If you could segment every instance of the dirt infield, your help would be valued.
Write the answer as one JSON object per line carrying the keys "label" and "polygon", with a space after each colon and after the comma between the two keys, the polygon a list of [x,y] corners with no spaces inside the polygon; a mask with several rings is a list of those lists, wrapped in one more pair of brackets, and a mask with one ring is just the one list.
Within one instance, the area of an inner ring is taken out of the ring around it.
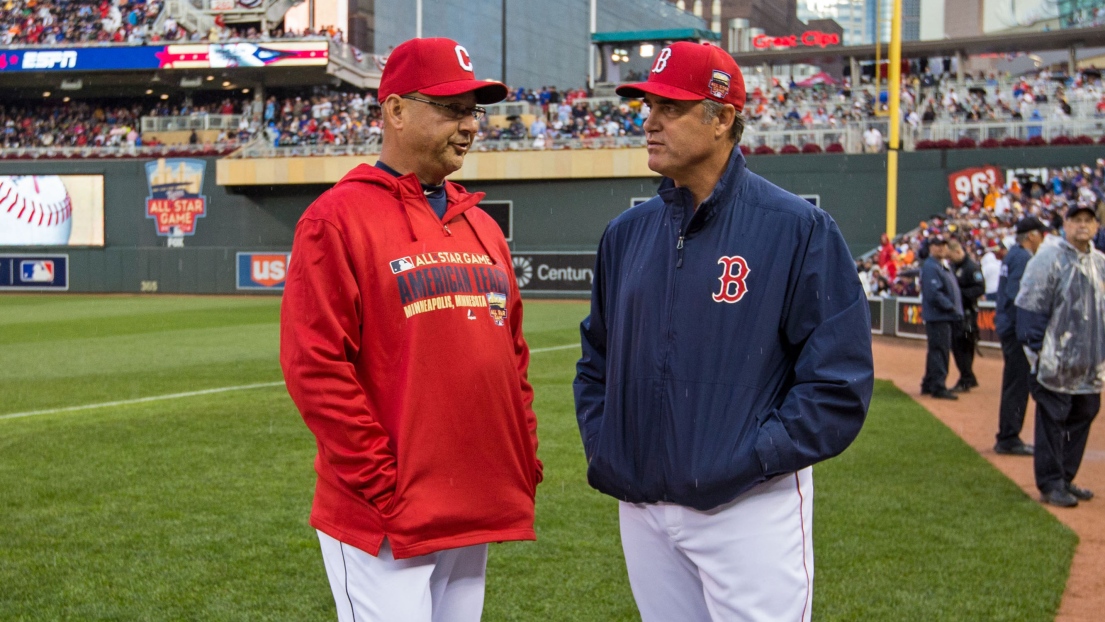
{"label": "dirt infield", "polygon": [[[981,386],[955,401],[936,400],[920,394],[920,383],[924,370],[925,341],[875,336],[874,349],[876,378],[889,380],[927,409],[1034,499],[1039,498],[1034,482],[1031,458],[999,455],[993,451],[998,422],[1002,360],[1000,351],[983,347],[983,357],[976,357],[975,372]],[[1105,423],[1095,421],[1076,483],[1095,491],[1099,496],[1072,509],[1047,506],[1049,511],[1078,534],[1080,542],[1076,550],[1069,579],[1056,620],[1065,622],[1101,620],[1105,609]],[[1025,442],[1032,443],[1035,404],[1030,401],[1022,438]],[[953,363],[948,385],[959,379]]]}

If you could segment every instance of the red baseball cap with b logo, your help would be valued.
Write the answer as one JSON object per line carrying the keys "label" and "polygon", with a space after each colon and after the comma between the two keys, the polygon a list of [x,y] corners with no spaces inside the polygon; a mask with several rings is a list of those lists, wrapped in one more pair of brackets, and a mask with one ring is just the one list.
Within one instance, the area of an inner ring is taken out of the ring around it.
{"label": "red baseball cap with b logo", "polygon": [[743,111],[746,100],[746,91],[742,73],[734,59],[720,48],[708,43],[676,42],[662,49],[653,64],[646,82],[623,85],[615,89],[618,95],[631,98],[642,98],[646,93],[675,100],[698,100],[709,99],[734,106],[738,112]]}
{"label": "red baseball cap with b logo", "polygon": [[508,90],[505,85],[497,81],[479,80],[475,78],[471,59],[466,49],[455,41],[447,38],[410,39],[395,48],[387,58],[378,91],[378,99],[382,102],[391,94],[404,95],[417,91],[430,96],[451,96],[471,92],[475,93],[477,103],[482,104],[496,103],[506,98]]}

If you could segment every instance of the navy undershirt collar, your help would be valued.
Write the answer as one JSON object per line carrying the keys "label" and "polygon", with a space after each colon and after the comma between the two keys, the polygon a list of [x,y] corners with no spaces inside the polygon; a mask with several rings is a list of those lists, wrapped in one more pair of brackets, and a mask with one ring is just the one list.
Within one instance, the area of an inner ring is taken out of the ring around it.
{"label": "navy undershirt collar", "polygon": [[[422,183],[421,186],[425,196],[432,209],[437,215],[439,219],[443,218],[447,210],[447,198],[444,184],[440,185],[431,185]],[[403,175],[381,161],[377,161],[375,166],[397,178]]]}

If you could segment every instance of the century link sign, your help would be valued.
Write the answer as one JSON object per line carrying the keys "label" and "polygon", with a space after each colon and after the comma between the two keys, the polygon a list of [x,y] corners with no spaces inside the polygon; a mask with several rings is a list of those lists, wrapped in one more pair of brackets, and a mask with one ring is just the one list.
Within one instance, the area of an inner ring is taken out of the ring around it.
{"label": "century link sign", "polygon": [[590,295],[596,254],[592,252],[513,252],[513,264],[519,290],[523,293],[546,293]]}

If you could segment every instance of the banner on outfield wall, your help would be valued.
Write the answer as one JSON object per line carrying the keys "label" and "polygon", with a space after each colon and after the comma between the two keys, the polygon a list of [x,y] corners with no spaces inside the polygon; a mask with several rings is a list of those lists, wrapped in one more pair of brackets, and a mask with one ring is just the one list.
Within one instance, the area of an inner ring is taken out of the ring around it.
{"label": "banner on outfield wall", "polygon": [[291,252],[276,252],[260,253],[238,252],[236,256],[237,270],[236,290],[254,290],[283,291],[291,256]]}
{"label": "banner on outfield wall", "polygon": [[206,215],[206,198],[202,193],[206,162],[200,159],[161,159],[144,164],[150,195],[146,201],[146,217],[155,221],[157,235],[170,237],[170,246],[183,246],[183,236],[190,236],[195,233],[198,220]]}
{"label": "banner on outfield wall", "polygon": [[980,301],[978,304],[979,308],[977,321],[979,329],[979,344],[999,348],[1001,347],[1000,338],[995,327],[996,303],[988,301]]}
{"label": "banner on outfield wall", "polygon": [[9,176],[0,176],[0,246],[104,246],[104,175],[29,175]]}
{"label": "banner on outfield wall", "polygon": [[[895,331],[898,336],[909,338],[922,339],[927,338],[922,317],[921,298],[896,298],[896,322]],[[1000,348],[1000,339],[997,334],[994,322],[995,312],[995,303],[987,301],[980,301],[978,314],[979,338],[979,345]]]}
{"label": "banner on outfield wall", "polygon": [[68,255],[0,255],[0,290],[37,291],[65,291],[69,290]]}
{"label": "banner on outfield wall", "polygon": [[884,302],[882,298],[868,298],[871,326],[871,333],[880,335],[884,333],[882,322],[883,310],[883,306]]}
{"label": "banner on outfield wall", "polygon": [[895,300],[896,308],[895,334],[901,337],[925,339],[926,334],[922,317],[921,298],[901,297]]}
{"label": "banner on outfield wall", "polygon": [[596,256],[595,252],[513,252],[514,271],[519,289],[522,293],[546,293],[590,295],[593,278],[593,272]]}
{"label": "banner on outfield wall", "polygon": [[990,187],[1004,187],[1005,183],[1002,170],[990,165],[986,166],[963,169],[949,174],[948,179],[949,189],[953,205],[958,208],[963,206],[969,197],[984,195]]}

